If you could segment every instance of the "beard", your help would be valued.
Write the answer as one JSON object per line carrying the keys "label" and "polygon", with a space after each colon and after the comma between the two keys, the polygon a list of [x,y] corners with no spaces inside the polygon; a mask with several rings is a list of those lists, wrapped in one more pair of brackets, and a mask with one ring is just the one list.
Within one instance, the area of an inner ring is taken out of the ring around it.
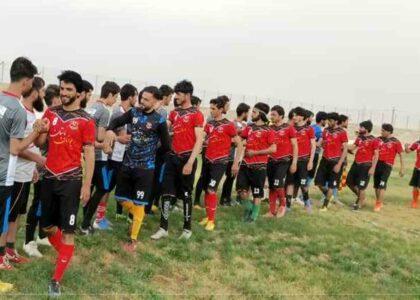
{"label": "beard", "polygon": [[261,116],[259,115],[256,117],[252,117],[251,120],[252,118],[252,122],[256,122],[260,120],[261,118]]}
{"label": "beard", "polygon": [[[75,95],[74,97],[68,98],[61,98],[62,104],[64,106],[68,106],[72,104],[76,101],[77,97]],[[64,100],[65,99],[67,100]]]}
{"label": "beard", "polygon": [[42,100],[39,96],[35,102],[33,102],[33,108],[38,112],[42,112],[44,109],[44,105],[43,98]]}
{"label": "beard", "polygon": [[82,99],[80,103],[80,107],[84,109],[85,107],[86,109],[87,103],[87,98],[83,98],[85,99]]}

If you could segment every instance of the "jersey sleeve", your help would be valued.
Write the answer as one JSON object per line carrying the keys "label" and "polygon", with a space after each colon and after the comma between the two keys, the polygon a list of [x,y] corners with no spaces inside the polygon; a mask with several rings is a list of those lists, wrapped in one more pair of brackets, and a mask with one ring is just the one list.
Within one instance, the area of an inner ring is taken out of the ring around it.
{"label": "jersey sleeve", "polygon": [[403,147],[400,141],[396,141],[396,153],[400,154],[401,153],[403,152]]}
{"label": "jersey sleeve", "polygon": [[315,132],[313,127],[309,127],[308,134],[309,139],[315,139]]}
{"label": "jersey sleeve", "polygon": [[247,139],[249,134],[250,128],[251,127],[247,126],[241,131],[240,135],[242,138]]}
{"label": "jersey sleeve", "polygon": [[237,131],[234,124],[232,122],[228,125],[227,130],[228,128],[227,132],[229,136],[234,137],[238,135]]}
{"label": "jersey sleeve", "polygon": [[206,123],[204,127],[204,131],[208,136],[210,132],[210,128],[208,123]]}
{"label": "jersey sleeve", "polygon": [[271,145],[275,143],[275,131],[271,129],[269,129],[267,133],[267,140],[268,144],[270,144]]}
{"label": "jersey sleeve", "polygon": [[108,126],[110,114],[108,110],[107,109],[103,109],[102,112],[99,117],[98,122],[98,127],[101,127],[106,128]]}
{"label": "jersey sleeve", "polygon": [[360,146],[360,139],[358,136],[354,142],[354,145],[358,147]]}
{"label": "jersey sleeve", "polygon": [[132,109],[117,117],[111,119],[111,121],[106,129],[109,130],[115,131],[127,124],[131,123],[132,121],[132,112],[131,110],[136,108],[132,108]]}
{"label": "jersey sleeve", "polygon": [[346,131],[344,129],[341,134],[341,142],[343,143],[347,143],[348,141],[348,136]]}
{"label": "jersey sleeve", "polygon": [[374,150],[375,150],[379,149],[381,144],[381,140],[379,138],[375,138],[372,144],[373,151]]}
{"label": "jersey sleeve", "polygon": [[27,119],[26,112],[20,107],[14,111],[12,115],[12,123],[10,133],[10,138],[15,138],[19,139],[24,138],[27,121]]}
{"label": "jersey sleeve", "polygon": [[168,120],[168,121],[172,123],[173,124],[175,120],[175,116],[176,114],[175,110],[173,110],[169,113]]}
{"label": "jersey sleeve", "polygon": [[161,145],[159,148],[159,154],[163,154],[169,151],[170,149],[170,140],[168,128],[166,121],[164,120],[162,116],[163,122],[160,122],[159,127],[158,125],[158,130],[160,138]]}
{"label": "jersey sleeve", "polygon": [[420,146],[420,142],[418,141],[414,143],[410,146],[409,150],[410,149],[412,151],[416,151],[419,147]]}
{"label": "jersey sleeve", "polygon": [[82,134],[82,139],[83,145],[94,145],[95,141],[95,123],[93,119],[88,120],[83,127]]}
{"label": "jersey sleeve", "polygon": [[195,114],[194,121],[194,127],[203,127],[204,123],[204,118],[203,114],[199,111],[198,110]]}
{"label": "jersey sleeve", "polygon": [[297,132],[295,128],[293,127],[295,126],[289,126],[288,129],[289,138],[296,138],[297,136]]}

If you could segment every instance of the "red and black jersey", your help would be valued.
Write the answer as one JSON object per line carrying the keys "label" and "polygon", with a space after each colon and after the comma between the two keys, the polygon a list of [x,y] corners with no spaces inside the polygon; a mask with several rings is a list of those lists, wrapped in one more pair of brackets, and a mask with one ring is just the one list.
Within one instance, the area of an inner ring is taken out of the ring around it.
{"label": "red and black jersey", "polygon": [[237,136],[237,131],[233,123],[226,119],[223,119],[218,121],[214,120],[209,121],[205,126],[204,130],[207,135],[207,148],[205,154],[206,159],[212,162],[228,162],[231,146],[231,142],[233,137]]}
{"label": "red and black jersey", "polygon": [[287,161],[291,159],[293,154],[291,139],[296,138],[296,129],[292,126],[286,123],[284,123],[278,126],[272,124],[269,129],[273,130],[275,138],[275,143],[277,148],[275,153],[270,155],[270,159],[278,161],[279,160],[283,160]]}
{"label": "red and black jersey", "polygon": [[[259,126],[255,124],[250,124],[242,131],[241,136],[242,138],[246,139],[246,150],[251,150],[258,151],[268,149],[271,145],[275,143],[274,131],[265,125]],[[268,154],[264,155],[256,155],[252,157],[244,156],[243,162],[247,165],[266,165],[268,160]]]}
{"label": "red and black jersey", "polygon": [[298,160],[305,160],[309,159],[311,152],[311,140],[316,138],[315,137],[315,133],[313,127],[307,125],[301,126],[296,126],[295,124],[294,128],[296,129],[296,134],[298,146]]}
{"label": "red and black jersey", "polygon": [[356,139],[354,143],[358,148],[356,153],[355,156],[355,162],[360,164],[361,163],[372,163],[373,158],[375,150],[379,149],[379,145],[380,145],[379,139],[376,138],[372,135],[359,135]]}
{"label": "red and black jersey", "polygon": [[391,166],[393,166],[395,159],[396,155],[402,153],[403,149],[402,145],[399,140],[394,137],[387,138],[381,137],[379,137],[380,144],[379,145],[379,161],[381,161]]}
{"label": "red and black jersey", "polygon": [[192,152],[194,145],[196,141],[195,130],[196,127],[203,127],[204,122],[204,118],[202,113],[198,109],[194,107],[183,109],[178,107],[171,111],[168,118],[172,125],[173,130],[172,149],[175,154],[179,155],[188,154]]}
{"label": "red and black jersey", "polygon": [[339,160],[342,154],[343,150],[343,144],[348,142],[347,132],[343,128],[339,127],[333,128],[328,127],[323,130],[322,136],[323,158],[330,160]]}
{"label": "red and black jersey", "polygon": [[49,119],[50,125],[48,136],[48,152],[45,166],[48,172],[44,177],[49,178],[54,177],[63,180],[79,179],[82,178],[81,157],[84,145],[94,145],[95,141],[95,121],[88,113],[81,109],[73,111],[65,111],[61,105],[57,107],[50,108],[45,112],[43,118]]}
{"label": "red and black jersey", "polygon": [[415,166],[416,169],[420,169],[420,140],[418,140],[410,146],[410,150],[412,151],[416,151],[416,156],[417,154]]}

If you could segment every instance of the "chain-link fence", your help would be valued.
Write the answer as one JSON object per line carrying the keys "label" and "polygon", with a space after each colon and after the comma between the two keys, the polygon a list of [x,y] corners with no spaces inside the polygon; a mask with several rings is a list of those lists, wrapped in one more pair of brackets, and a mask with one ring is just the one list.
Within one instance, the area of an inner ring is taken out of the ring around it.
{"label": "chain-link fence", "polygon": [[[396,107],[385,109],[360,108],[358,109],[345,107],[338,105],[325,105],[275,98],[264,98],[255,96],[234,94],[223,91],[211,91],[203,89],[196,89],[195,94],[203,100],[204,107],[209,100],[225,93],[231,100],[233,110],[239,102],[244,102],[252,106],[255,102],[262,101],[268,103],[270,106],[278,104],[283,106],[286,111],[297,106],[302,106],[316,113],[318,111],[336,111],[349,116],[352,122],[357,123],[370,118],[374,124],[378,125],[386,122],[392,124],[397,128],[403,129],[420,130],[420,114],[401,110]],[[130,83],[141,89],[146,86],[152,84],[159,85],[162,83],[156,82],[149,82],[145,80],[138,80],[127,78],[121,78],[85,73],[81,75],[94,86],[95,94],[99,92],[100,88],[106,80],[110,80],[114,81],[121,85],[126,83]],[[57,83],[57,77],[63,69],[38,66],[40,75],[48,83]],[[9,82],[9,69],[12,62],[6,61],[0,61],[0,83]]]}

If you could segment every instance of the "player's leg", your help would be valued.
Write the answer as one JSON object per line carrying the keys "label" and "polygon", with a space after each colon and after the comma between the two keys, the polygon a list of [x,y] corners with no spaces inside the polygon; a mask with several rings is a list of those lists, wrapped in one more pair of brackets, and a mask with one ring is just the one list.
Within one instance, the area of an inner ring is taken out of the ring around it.
{"label": "player's leg", "polygon": [[[313,182],[316,177],[316,175],[317,171],[320,166],[318,165],[319,161],[319,154],[317,151],[314,155],[313,166],[312,171],[311,169],[308,173],[307,181],[307,185],[309,188],[312,182]],[[322,163],[322,158],[321,161]]]}
{"label": "player's leg", "polygon": [[0,231],[1,235],[0,240],[0,270],[12,270],[13,266],[9,262],[6,257],[6,236],[8,229],[8,224],[9,214],[11,202],[11,198],[12,186],[0,186]]}
{"label": "player's leg", "polygon": [[231,170],[233,165],[233,161],[229,161],[227,165],[225,175],[225,179],[222,188],[222,192],[221,196],[220,205],[224,206],[225,205],[234,205],[234,202],[231,197],[233,185],[235,178],[232,174]]}
{"label": "player's leg", "polygon": [[354,162],[351,166],[349,171],[347,175],[346,182],[347,185],[353,193],[357,196],[359,193],[357,185],[358,175],[357,173],[358,169],[357,164]]}
{"label": "player's leg", "polygon": [[[192,194],[194,185],[195,173],[197,166],[197,161],[195,161],[192,170],[191,174],[187,175],[183,175],[181,169],[179,174],[182,174],[181,179],[181,191],[183,203],[183,213],[184,219],[183,232],[179,238],[185,239],[189,239],[192,234],[191,228],[192,222]],[[189,158],[184,158],[181,165],[183,169],[183,167],[186,163]]]}
{"label": "player's leg", "polygon": [[414,168],[413,172],[412,177],[409,184],[413,187],[412,192],[412,196],[411,207],[413,208],[417,208],[418,206],[419,193],[420,185],[420,170],[416,168]]}
{"label": "player's leg", "polygon": [[273,217],[277,214],[277,205],[278,197],[277,188],[279,184],[279,180],[275,178],[276,170],[277,166],[278,168],[278,163],[275,162],[270,160],[267,164],[267,175],[269,187],[269,208],[268,212],[263,216],[268,218]]}
{"label": "player's leg", "polygon": [[364,206],[366,198],[366,187],[367,189],[369,183],[370,177],[369,173],[370,165],[366,164],[360,164],[358,170],[358,189],[359,191],[358,198],[357,202],[358,208],[362,208]]}
{"label": "player's leg", "polygon": [[315,180],[315,184],[319,189],[324,196],[324,200],[322,204],[322,208],[327,208],[330,200],[327,196],[328,189],[327,178],[327,164],[326,159],[322,158],[319,165],[316,175]]}
{"label": "player's leg", "polygon": [[[23,246],[23,250],[31,257],[41,257],[43,256],[38,249],[37,244],[35,240],[35,232],[40,220],[41,213],[40,190],[42,181],[38,181],[32,186],[34,187],[33,192],[33,196],[32,203],[28,211],[26,222],[25,237],[25,242]],[[44,240],[45,236],[46,237],[44,232],[39,227],[39,240]],[[48,239],[45,240],[48,241]]]}
{"label": "player's leg", "polygon": [[252,222],[256,221],[259,215],[261,204],[261,200],[264,196],[264,188],[266,176],[266,170],[265,168],[263,169],[251,169],[249,170],[250,178],[251,190],[253,198],[252,210],[250,218],[247,221]]}
{"label": "player's leg", "polygon": [[204,149],[203,151],[202,158],[202,162],[201,167],[200,176],[195,187],[194,204],[194,208],[197,209],[202,209],[201,202],[201,200],[200,202],[202,192],[205,191],[204,175],[205,175],[206,164],[207,162],[204,155]]}
{"label": "player's leg", "polygon": [[244,207],[244,221],[248,220],[251,214],[252,210],[252,203],[249,199],[249,190],[250,186],[249,175],[249,168],[244,164],[243,163],[240,167],[237,177],[236,183],[236,187],[237,193],[240,199],[240,200]]}
{"label": "player's leg", "polygon": [[211,164],[207,173],[206,188],[206,197],[208,208],[208,221],[205,228],[208,231],[213,231],[215,227],[215,221],[217,206],[218,199],[217,198],[217,192],[219,184],[223,176],[226,171],[227,164],[217,163],[215,164]]}

